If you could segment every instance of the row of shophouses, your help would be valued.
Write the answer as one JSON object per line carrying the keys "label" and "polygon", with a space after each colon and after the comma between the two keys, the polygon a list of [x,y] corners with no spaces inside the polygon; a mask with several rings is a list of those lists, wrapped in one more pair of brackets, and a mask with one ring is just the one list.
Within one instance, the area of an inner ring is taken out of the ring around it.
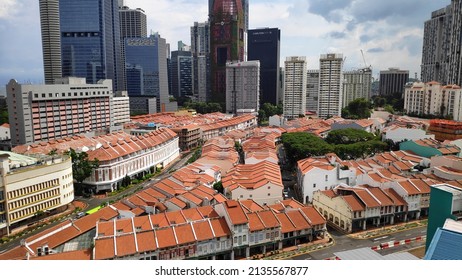
{"label": "row of shophouses", "polygon": [[429,172],[421,172],[414,167],[429,164],[430,160],[402,151],[379,154],[366,160],[350,161],[342,161],[333,154],[317,158],[309,158],[298,162],[298,176],[297,189],[326,219],[328,223],[346,232],[352,232],[366,229],[371,226],[377,227],[417,219],[423,216],[427,216],[430,202],[430,186],[441,183],[440,179]]}
{"label": "row of shophouses", "polygon": [[92,259],[101,260],[108,259],[157,260],[202,259],[239,259],[248,258],[256,254],[262,254],[325,237],[326,231],[326,221],[312,206],[305,206],[293,200],[287,200],[280,203],[264,207],[251,200],[239,201],[229,200],[219,204],[189,209],[130,218],[97,222],[92,255]]}

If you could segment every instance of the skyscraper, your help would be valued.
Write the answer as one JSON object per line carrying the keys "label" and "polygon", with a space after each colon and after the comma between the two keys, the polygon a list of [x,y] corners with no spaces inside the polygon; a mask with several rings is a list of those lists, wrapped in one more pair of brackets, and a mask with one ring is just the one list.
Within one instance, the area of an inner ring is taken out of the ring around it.
{"label": "skyscraper", "polygon": [[244,43],[245,39],[245,19],[242,2],[241,0],[214,0],[209,2],[209,9],[210,13],[209,18],[211,34],[210,35],[211,59],[211,79],[212,101],[218,102],[224,104],[226,92],[226,65],[227,61],[244,61],[245,49]]}
{"label": "skyscraper", "polygon": [[265,28],[261,29],[248,30],[248,61],[258,60],[260,61],[261,77],[260,84],[261,94],[261,104],[270,103],[274,105],[278,104],[278,94],[280,61],[280,30],[277,28]]}
{"label": "skyscraper", "polygon": [[347,71],[342,74],[344,78],[343,85],[343,103],[342,108],[347,107],[349,103],[358,98],[363,98],[369,100],[371,95],[372,75],[372,68],[364,68],[359,70]]}
{"label": "skyscraper", "polygon": [[122,66],[120,31],[118,7],[118,0],[59,0],[59,6],[61,41],[62,73],[63,77],[73,76],[86,78],[88,83],[92,84],[102,79],[111,79],[115,90],[123,90],[124,84],[124,72]]}
{"label": "skyscraper", "polygon": [[343,58],[343,54],[323,54],[320,58],[320,78],[318,102],[318,116],[322,118],[328,118],[334,116],[340,116],[342,107],[342,80]]}
{"label": "skyscraper", "polygon": [[437,81],[441,83],[445,84],[448,79],[447,75],[448,63],[450,31],[451,6],[448,6],[439,10],[432,12],[432,16],[431,19],[426,21],[424,25],[423,48],[422,53],[421,78],[423,82]]}
{"label": "skyscraper", "polygon": [[390,68],[387,70],[380,71],[380,77],[379,79],[380,83],[379,90],[379,94],[383,96],[387,96],[395,94],[404,94],[404,88],[409,79],[409,70],[401,70],[397,68]]}
{"label": "skyscraper", "polygon": [[455,84],[460,85],[462,81],[462,0],[451,0],[451,4],[432,13],[431,19],[425,22],[424,29],[421,72],[421,78],[423,82],[437,81],[443,84]]}
{"label": "skyscraper", "polygon": [[121,39],[127,38],[140,37],[147,37],[147,18],[144,10],[140,8],[132,9],[123,5],[119,7],[120,29],[120,33]]}
{"label": "skyscraper", "polygon": [[171,72],[170,78],[172,87],[170,94],[177,98],[179,97],[192,96],[192,67],[193,63],[192,59],[192,55],[190,51],[185,51],[179,50],[171,52],[171,58],[170,62]]}
{"label": "skyscraper", "polygon": [[259,105],[260,79],[260,61],[248,61],[246,62],[239,62],[233,63],[231,62],[227,64],[226,75],[227,73],[226,82],[226,111],[227,113],[236,115],[246,113],[250,113],[257,114],[260,107]]}
{"label": "skyscraper", "polygon": [[39,1],[42,44],[44,68],[45,84],[52,84],[56,78],[62,78],[61,51],[60,28],[59,5],[59,0],[41,0]]}
{"label": "skyscraper", "polygon": [[201,23],[195,22],[191,29],[191,50],[193,58],[193,96],[195,101],[204,102],[210,100],[210,42],[209,44],[210,36],[210,26],[208,22]]}
{"label": "skyscraper", "polygon": [[[125,72],[125,38],[147,38],[147,20],[146,16],[145,11],[140,8],[135,9],[131,9],[125,5],[124,0],[119,0],[118,3],[119,11],[120,33],[122,60],[122,68]],[[124,75],[126,80],[127,75],[131,75],[134,73],[125,73]],[[127,88],[127,84],[125,84],[123,88]]]}
{"label": "skyscraper", "polygon": [[308,70],[307,75],[307,83],[306,104],[306,111],[313,112],[317,112],[318,110],[318,106],[319,84],[319,70]]}
{"label": "skyscraper", "polygon": [[306,57],[287,57],[285,63],[284,88],[283,113],[285,118],[292,119],[297,118],[301,115],[305,115],[306,111],[306,107],[307,71],[307,64]]}
{"label": "skyscraper", "polygon": [[125,61],[127,76],[127,90],[130,96],[148,96],[157,98],[157,102],[158,112],[163,112],[168,110],[169,97],[168,84],[166,49],[166,40],[156,33],[148,38],[125,38]]}

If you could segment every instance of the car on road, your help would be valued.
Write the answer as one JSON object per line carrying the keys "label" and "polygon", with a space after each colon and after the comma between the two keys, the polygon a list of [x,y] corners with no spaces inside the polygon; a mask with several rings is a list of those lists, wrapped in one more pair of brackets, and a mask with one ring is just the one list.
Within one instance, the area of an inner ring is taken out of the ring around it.
{"label": "car on road", "polygon": [[84,217],[86,214],[83,212],[78,212],[76,215],[76,219],[78,219]]}

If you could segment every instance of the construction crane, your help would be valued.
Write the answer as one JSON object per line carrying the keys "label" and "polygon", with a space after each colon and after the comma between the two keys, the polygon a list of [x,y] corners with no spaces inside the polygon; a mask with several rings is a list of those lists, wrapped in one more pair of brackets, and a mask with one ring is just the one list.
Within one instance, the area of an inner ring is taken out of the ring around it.
{"label": "construction crane", "polygon": [[370,65],[368,66],[366,62],[363,50],[361,48],[361,52],[364,63],[365,68],[372,68],[372,66]]}

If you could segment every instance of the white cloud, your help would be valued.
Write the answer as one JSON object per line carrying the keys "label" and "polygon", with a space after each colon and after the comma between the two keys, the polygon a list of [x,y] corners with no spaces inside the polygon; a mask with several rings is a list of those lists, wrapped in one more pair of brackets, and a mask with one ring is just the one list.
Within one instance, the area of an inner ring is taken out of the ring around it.
{"label": "white cloud", "polygon": [[22,5],[23,4],[19,3],[19,0],[2,0],[0,3],[0,19],[5,19],[10,18],[17,14],[17,13],[19,9]]}

